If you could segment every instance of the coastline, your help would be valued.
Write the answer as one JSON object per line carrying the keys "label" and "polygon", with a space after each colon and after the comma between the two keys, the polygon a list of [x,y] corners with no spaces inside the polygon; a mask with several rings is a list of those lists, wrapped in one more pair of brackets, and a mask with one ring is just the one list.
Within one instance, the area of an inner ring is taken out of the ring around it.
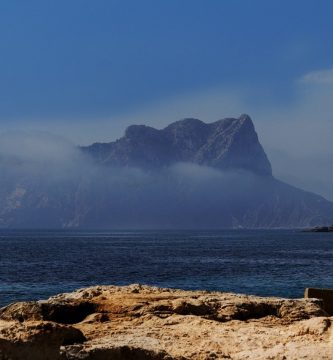
{"label": "coastline", "polygon": [[54,296],[44,301],[14,303],[0,309],[0,359],[36,360],[79,359],[199,359],[332,359],[333,335],[333,318],[323,310],[321,302],[316,299],[291,299],[272,297],[264,297],[209,291],[190,291],[152,287],[135,284],[127,286],[96,286]]}

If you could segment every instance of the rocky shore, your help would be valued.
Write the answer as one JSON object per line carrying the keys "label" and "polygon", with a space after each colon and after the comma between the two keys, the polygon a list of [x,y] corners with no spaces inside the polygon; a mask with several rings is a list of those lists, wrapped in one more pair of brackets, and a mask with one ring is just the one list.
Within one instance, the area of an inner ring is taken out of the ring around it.
{"label": "rocky shore", "polygon": [[126,287],[108,286],[100,286],[83,289],[71,293],[54,296],[45,301],[15,303],[0,309],[0,360],[40,360],[89,359],[93,360],[110,359],[120,360],[127,359],[154,359],[158,360],[213,359],[333,359],[333,319],[322,309],[321,302],[315,299],[297,299],[267,298],[218,292],[173,290],[137,285],[131,285]]}

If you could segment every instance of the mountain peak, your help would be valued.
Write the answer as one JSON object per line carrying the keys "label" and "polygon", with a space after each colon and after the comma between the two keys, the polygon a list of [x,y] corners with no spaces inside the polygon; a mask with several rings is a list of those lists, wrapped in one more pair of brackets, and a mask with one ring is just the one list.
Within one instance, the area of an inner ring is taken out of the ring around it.
{"label": "mountain peak", "polygon": [[248,114],[244,113],[240,115],[239,120],[244,121],[248,121],[252,122],[252,120],[250,116]]}

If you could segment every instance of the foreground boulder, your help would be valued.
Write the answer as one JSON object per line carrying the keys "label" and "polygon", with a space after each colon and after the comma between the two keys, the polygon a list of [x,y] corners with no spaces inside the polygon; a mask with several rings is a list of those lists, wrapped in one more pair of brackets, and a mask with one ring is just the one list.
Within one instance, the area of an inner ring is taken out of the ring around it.
{"label": "foreground boulder", "polygon": [[135,285],[126,287],[102,286],[83,289],[67,294],[61,294],[40,302],[27,302],[12,304],[0,310],[0,360],[12,360],[117,359],[159,359],[163,360],[180,359],[332,359],[333,340],[332,319],[322,308],[320,300],[312,299],[292,299],[271,298],[203,291],[186,291]]}

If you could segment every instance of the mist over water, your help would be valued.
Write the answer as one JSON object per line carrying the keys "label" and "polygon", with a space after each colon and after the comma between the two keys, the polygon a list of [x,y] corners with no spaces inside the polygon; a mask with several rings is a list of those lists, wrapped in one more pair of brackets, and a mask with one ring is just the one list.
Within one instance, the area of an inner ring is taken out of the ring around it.
{"label": "mist over water", "polygon": [[19,211],[18,219],[12,226],[39,227],[70,227],[80,225],[83,218],[85,218],[84,226],[93,227],[99,225],[121,228],[125,227],[138,228],[170,228],[198,226],[204,218],[203,227],[225,226],[231,223],[239,201],[251,200],[251,192],[258,187],[259,177],[245,171],[224,172],[212,168],[186,163],[181,163],[155,170],[145,170],[134,168],[116,168],[97,164],[77,147],[62,138],[42,133],[10,133],[0,138],[0,169],[2,176],[0,180],[1,189],[2,215],[11,216],[11,211]]}

